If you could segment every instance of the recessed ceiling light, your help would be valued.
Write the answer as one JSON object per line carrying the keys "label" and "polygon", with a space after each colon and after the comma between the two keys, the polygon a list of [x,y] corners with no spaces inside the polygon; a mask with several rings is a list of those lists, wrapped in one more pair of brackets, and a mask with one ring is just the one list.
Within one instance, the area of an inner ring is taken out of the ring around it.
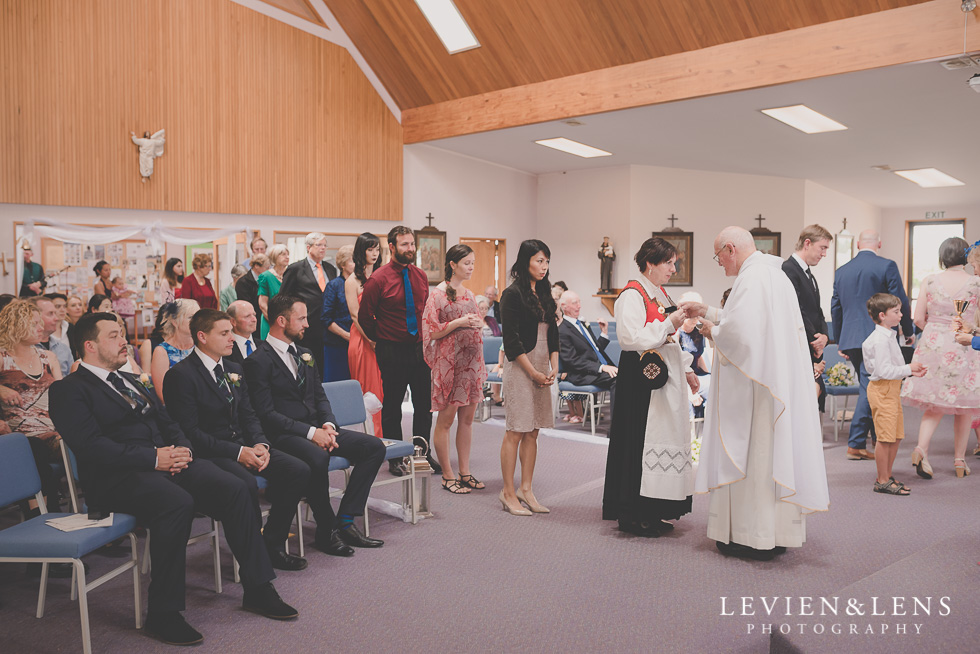
{"label": "recessed ceiling light", "polygon": [[535,141],[535,143],[581,157],[588,158],[608,156],[612,156],[612,153],[590,146],[565,138],[554,138]]}
{"label": "recessed ceiling light", "polygon": [[464,51],[480,47],[480,44],[452,0],[414,0],[450,54],[454,54]]}
{"label": "recessed ceiling light", "polygon": [[948,187],[965,185],[965,183],[945,173],[934,168],[924,168],[926,169],[904,170],[900,170],[892,171],[896,174],[925,188]]}
{"label": "recessed ceiling light", "polygon": [[846,126],[823,115],[804,105],[795,105],[786,107],[767,109],[760,110],[761,112],[792,127],[809,134],[833,131],[847,130]]}

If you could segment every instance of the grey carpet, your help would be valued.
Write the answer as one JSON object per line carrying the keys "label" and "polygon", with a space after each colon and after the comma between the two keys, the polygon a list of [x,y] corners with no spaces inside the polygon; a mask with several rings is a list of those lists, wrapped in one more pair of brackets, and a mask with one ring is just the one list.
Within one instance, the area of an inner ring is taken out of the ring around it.
{"label": "grey carpet", "polygon": [[[372,514],[372,535],[387,540],[381,550],[359,550],[353,559],[336,559],[308,549],[310,567],[304,572],[281,573],[276,585],[283,597],[302,612],[297,622],[278,623],[240,610],[241,588],[231,582],[230,555],[223,551],[225,593],[213,594],[207,545],[190,548],[186,619],[206,636],[198,652],[500,651],[505,652],[865,652],[978,651],[980,531],[980,458],[974,476],[957,480],[952,473],[951,423],[946,418],[935,438],[930,458],[937,473],[933,481],[918,480],[908,462],[921,414],[906,410],[907,438],[896,461],[896,477],[914,487],[910,498],[873,494],[874,463],[844,460],[845,440],[834,444],[828,424],[824,446],[833,505],[828,513],[809,516],[806,545],[768,563],[723,558],[705,536],[707,497],[695,497],[694,509],[670,535],[654,540],[625,535],[599,519],[606,446],[560,437],[589,431],[562,427],[541,437],[535,483],[536,496],[554,513],[520,518],[502,512],[498,500],[502,409],[496,409],[493,422],[475,425],[472,470],[489,488],[466,496],[453,496],[431,484],[433,517],[413,526],[382,514]],[[37,583],[24,575],[21,566],[0,565],[0,652],[80,652],[78,606],[68,600],[68,581],[50,581],[47,613],[41,621],[33,617]],[[173,652],[133,629],[131,592],[123,577],[92,593],[90,609],[96,652]],[[820,598],[840,597],[840,615],[798,617],[800,596],[811,597],[819,614]],[[907,616],[872,616],[867,613],[873,597],[891,613],[893,597],[903,597]],[[752,597],[755,616],[721,616],[723,596],[728,610],[741,610],[741,597]],[[785,598],[768,618],[759,597],[792,597],[791,615],[786,615]],[[932,615],[912,616],[913,597],[932,598]],[[865,616],[845,614],[848,599],[864,604]],[[108,560],[96,553],[87,558],[96,576]],[[397,501],[401,491],[389,485],[374,496]],[[939,597],[947,597],[951,615],[940,616]],[[906,634],[895,634],[899,624],[906,624]],[[760,633],[770,623],[774,635]]]}

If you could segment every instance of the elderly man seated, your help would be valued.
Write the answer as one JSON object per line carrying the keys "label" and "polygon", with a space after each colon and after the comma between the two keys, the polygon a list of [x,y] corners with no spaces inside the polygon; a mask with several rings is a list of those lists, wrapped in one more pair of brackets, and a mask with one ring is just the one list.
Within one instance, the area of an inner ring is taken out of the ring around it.
{"label": "elderly man seated", "polygon": [[568,290],[562,294],[560,301],[563,319],[559,327],[559,352],[564,380],[576,385],[593,385],[610,391],[611,403],[615,403],[615,381],[618,371],[604,351],[609,342],[608,333],[608,323],[600,318],[598,322],[601,334],[597,339],[589,323],[581,319],[581,301],[576,292]]}

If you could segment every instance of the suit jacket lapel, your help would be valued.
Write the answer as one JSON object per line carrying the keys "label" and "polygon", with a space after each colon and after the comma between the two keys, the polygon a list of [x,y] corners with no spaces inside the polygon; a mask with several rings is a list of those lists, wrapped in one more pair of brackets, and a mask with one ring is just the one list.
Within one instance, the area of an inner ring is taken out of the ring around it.
{"label": "suit jacket lapel", "polygon": [[294,376],[273,346],[266,341],[263,341],[260,347],[263,348],[266,353],[272,360],[273,367],[279,369],[281,373],[286,379],[291,382],[287,385],[296,396],[301,398],[296,378]]}
{"label": "suit jacket lapel", "polygon": [[113,388],[109,387],[106,382],[99,378],[93,373],[87,369],[80,366],[76,373],[82,373],[84,379],[97,388],[109,397],[111,401],[128,411],[134,411],[133,406],[117,391]]}
{"label": "suit jacket lapel", "polygon": [[220,401],[222,405],[230,405],[223,391],[218,385],[212,373],[206,367],[197,355],[193,355],[193,359],[192,364],[195,368],[206,386],[211,390]]}

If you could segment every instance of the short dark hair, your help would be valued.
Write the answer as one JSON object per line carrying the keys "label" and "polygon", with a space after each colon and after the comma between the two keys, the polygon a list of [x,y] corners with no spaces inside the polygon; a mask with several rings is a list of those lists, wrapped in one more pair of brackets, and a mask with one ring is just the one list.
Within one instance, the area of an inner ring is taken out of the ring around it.
{"label": "short dark hair", "polygon": [[61,293],[55,292],[51,292],[53,293],[48,293],[44,295],[44,297],[53,301],[57,299],[64,300],[66,303],[68,299],[67,295]]}
{"label": "short dark hair", "polygon": [[939,249],[939,263],[943,269],[958,265],[965,265],[967,262],[967,250],[970,246],[968,242],[961,238],[957,237],[950,237],[943,241]]}
{"label": "short dark hair", "polygon": [[900,299],[894,295],[886,293],[875,293],[867,302],[867,308],[870,316],[876,324],[880,324],[880,314],[885,312],[895,307],[900,307],[902,303]]}
{"label": "short dark hair", "polygon": [[105,295],[99,294],[94,294],[90,299],[88,305],[87,312],[92,313],[97,312],[98,308],[105,300],[111,299]]}
{"label": "short dark hair", "polygon": [[395,245],[397,240],[398,236],[409,234],[414,236],[414,231],[411,229],[403,225],[397,225],[388,232],[387,241],[390,245]]}
{"label": "short dark hair", "polygon": [[211,331],[216,323],[221,320],[231,320],[230,316],[225,312],[208,308],[202,308],[195,313],[191,319],[190,324],[190,332],[195,345],[199,345],[198,336],[199,331],[207,333]]}
{"label": "short dark hair", "polygon": [[653,237],[645,240],[635,255],[634,259],[641,273],[645,272],[649,265],[658,265],[668,260],[677,254],[677,250],[672,244],[660,237]]}
{"label": "short dark hair", "polygon": [[81,358],[84,353],[84,344],[88,341],[96,341],[99,334],[98,322],[108,321],[118,325],[116,314],[105,312],[86,313],[78,319],[74,326],[72,333],[72,345]]}
{"label": "short dark hair", "polygon": [[107,261],[101,260],[94,265],[93,270],[98,277],[101,270],[104,266],[109,265]]}
{"label": "short dark hair", "polygon": [[279,294],[269,300],[267,311],[269,325],[274,324],[280,315],[288,315],[292,313],[293,308],[296,303],[302,303],[302,300],[295,296]]}
{"label": "short dark hair", "polygon": [[568,287],[566,283],[560,280],[553,283],[552,286],[562,288],[563,292],[568,291]]}

